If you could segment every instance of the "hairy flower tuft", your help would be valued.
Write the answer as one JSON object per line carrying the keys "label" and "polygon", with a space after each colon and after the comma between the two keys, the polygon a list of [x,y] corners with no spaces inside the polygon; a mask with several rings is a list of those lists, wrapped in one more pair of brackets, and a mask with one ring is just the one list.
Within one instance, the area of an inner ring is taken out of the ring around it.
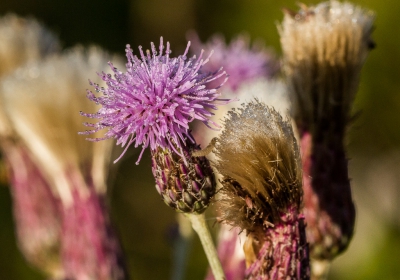
{"label": "hairy flower tuft", "polygon": [[226,77],[226,73],[221,68],[215,72],[205,73],[200,73],[200,68],[208,62],[210,56],[203,60],[203,52],[197,57],[186,58],[190,44],[189,42],[184,54],[174,58],[170,57],[171,50],[168,41],[164,50],[163,38],[161,37],[158,53],[155,46],[152,42],[151,49],[145,52],[139,47],[141,59],[134,55],[129,45],[127,45],[126,54],[128,60],[126,73],[121,72],[110,63],[114,75],[104,73],[98,74],[106,82],[107,88],[101,87],[97,84],[90,82],[97,92],[101,92],[102,96],[98,97],[89,90],[87,96],[91,100],[103,106],[96,114],[80,113],[85,117],[101,119],[96,123],[84,123],[94,129],[80,134],[91,134],[105,128],[109,129],[102,138],[87,139],[97,141],[110,138],[117,138],[117,144],[126,148],[117,161],[121,158],[129,146],[133,143],[135,147],[142,146],[142,151],[138,159],[138,164],[145,149],[150,146],[151,150],[155,151],[158,147],[171,150],[182,156],[186,138],[195,143],[189,132],[189,123],[196,119],[201,121],[211,128],[218,129],[218,125],[209,119],[213,114],[206,109],[216,109],[216,101],[227,102],[227,100],[219,99],[220,94],[217,90],[226,80],[226,78],[214,88],[205,87],[208,83],[222,77]]}

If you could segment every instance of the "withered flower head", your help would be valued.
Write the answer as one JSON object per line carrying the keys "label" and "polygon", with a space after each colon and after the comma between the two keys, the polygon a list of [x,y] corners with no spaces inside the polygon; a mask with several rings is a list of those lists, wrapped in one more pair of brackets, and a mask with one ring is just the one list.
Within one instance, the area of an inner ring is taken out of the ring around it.
{"label": "withered flower head", "polygon": [[290,89],[294,108],[294,117],[300,133],[303,159],[305,217],[307,222],[307,238],[310,243],[311,255],[314,259],[330,260],[346,249],[353,234],[355,219],[355,208],[352,200],[344,142],[346,129],[351,117],[351,108],[359,82],[360,71],[370,49],[374,47],[371,35],[375,14],[349,3],[342,3],[334,0],[309,7],[302,5],[299,12],[287,12],[282,23],[279,27],[283,52],[283,65]]}
{"label": "withered flower head", "polygon": [[244,105],[238,110],[230,111],[216,149],[218,160],[215,166],[223,177],[218,203],[219,221],[246,231],[247,237],[244,247],[247,268],[245,279],[309,279],[308,249],[305,238],[305,231],[304,218],[300,213],[302,198],[302,176],[299,150],[289,120],[284,120],[274,109],[256,101]]}
{"label": "withered flower head", "polygon": [[360,71],[368,53],[374,44],[371,38],[374,16],[373,12],[365,10],[350,3],[343,3],[336,1],[331,1],[308,7],[303,5],[298,13],[285,13],[284,19],[279,28],[283,53],[284,69],[293,92],[295,117],[299,124],[301,129],[313,130],[315,126],[322,126],[326,120],[335,118],[337,122],[343,129],[349,118],[350,109],[355,96],[358,85]]}
{"label": "withered flower head", "polygon": [[223,175],[223,186],[219,203],[221,220],[233,226],[237,226],[244,230],[253,231],[258,227],[266,228],[275,223],[280,221],[280,215],[291,205],[300,208],[302,193],[301,165],[299,158],[299,150],[289,121],[284,119],[274,110],[257,101],[253,101],[236,110],[230,111],[229,116],[225,121],[225,125],[216,147],[217,160],[216,167],[219,173]]}

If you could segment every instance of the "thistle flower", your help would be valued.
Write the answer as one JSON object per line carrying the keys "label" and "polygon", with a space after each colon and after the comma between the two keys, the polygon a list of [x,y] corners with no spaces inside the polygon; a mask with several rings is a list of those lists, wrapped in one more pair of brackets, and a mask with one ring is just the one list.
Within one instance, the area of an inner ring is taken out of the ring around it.
{"label": "thistle flower", "polygon": [[[26,63],[41,59],[48,55],[48,54],[57,52],[60,48],[60,44],[57,37],[46,28],[40,24],[34,19],[19,17],[13,14],[8,14],[0,18],[0,76],[8,74],[15,70],[16,68],[25,64]],[[32,72],[33,76],[36,73]]]}
{"label": "thistle flower", "polygon": [[308,254],[308,249],[305,238],[304,216],[300,213],[302,199],[301,170],[300,157],[296,141],[289,121],[284,121],[280,115],[274,110],[257,101],[253,101],[236,110],[230,111],[225,123],[224,128],[216,148],[217,159],[216,168],[223,177],[218,204],[219,221],[233,227],[237,227],[248,234],[244,247],[247,267],[246,274],[246,279],[308,279],[309,275]]}
{"label": "thistle flower", "polygon": [[111,227],[104,204],[106,170],[109,161],[110,143],[105,141],[98,143],[89,143],[76,133],[82,129],[81,118],[78,113],[80,109],[89,110],[95,105],[87,104],[86,99],[81,94],[87,81],[84,77],[88,72],[105,67],[108,56],[97,48],[91,48],[86,51],[80,47],[60,55],[49,56],[46,60],[28,64],[3,80],[0,87],[4,100],[4,106],[17,136],[29,151],[36,166],[40,170],[53,193],[61,201],[61,227],[59,255],[62,263],[63,277],[70,279],[125,279],[126,275],[120,261],[120,249]]}
{"label": "thistle flower", "polygon": [[344,143],[345,133],[351,117],[351,107],[357,90],[361,68],[373,43],[370,37],[374,18],[373,13],[349,3],[331,1],[322,3],[314,7],[303,6],[298,13],[287,12],[279,29],[284,57],[284,68],[288,81],[293,100],[294,116],[300,134],[303,163],[305,214],[307,225],[307,239],[310,243],[310,255],[316,260],[330,260],[347,248],[354,231],[355,211],[352,199]]}
{"label": "thistle flower", "polygon": [[212,51],[213,55],[210,59],[209,63],[203,67],[202,71],[211,72],[217,71],[222,65],[229,76],[225,89],[229,89],[236,93],[241,84],[254,81],[260,78],[271,79],[279,70],[279,64],[271,50],[266,49],[260,41],[250,45],[250,39],[248,35],[242,34],[234,37],[228,45],[222,35],[215,35],[206,43],[202,43],[195,32],[189,32],[188,37],[193,43],[194,53],[203,49],[207,52]]}
{"label": "thistle flower", "polygon": [[200,150],[189,130],[189,123],[196,119],[201,121],[211,128],[216,129],[220,127],[209,118],[213,115],[206,109],[216,109],[217,103],[224,104],[229,100],[219,99],[218,89],[226,80],[214,88],[206,88],[207,84],[226,75],[222,68],[212,73],[201,73],[200,69],[208,62],[209,58],[202,59],[203,52],[197,57],[187,58],[190,42],[188,44],[184,54],[175,58],[170,58],[170,47],[168,42],[164,53],[163,39],[161,36],[158,54],[154,44],[151,42],[151,50],[145,52],[139,47],[141,59],[134,55],[129,45],[127,45],[126,54],[128,60],[126,74],[120,71],[110,63],[114,76],[103,73],[99,75],[107,83],[107,89],[91,82],[97,92],[101,92],[103,96],[97,97],[89,90],[87,98],[103,106],[96,114],[80,113],[84,116],[101,119],[97,124],[84,123],[94,129],[80,134],[91,134],[108,127],[104,137],[91,139],[93,142],[115,137],[118,143],[125,147],[125,151],[121,154],[120,159],[133,142],[135,147],[142,146],[142,150],[136,163],[138,164],[145,149],[150,146],[153,159],[153,173],[156,179],[157,189],[165,203],[177,210],[186,213],[197,231],[216,274],[222,276],[223,272],[218,262],[212,240],[205,223],[204,216],[190,214],[200,214],[205,210],[215,192],[215,181],[213,173],[208,161],[205,157],[198,157],[191,154],[196,150]]}
{"label": "thistle flower", "polygon": [[126,73],[121,72],[110,63],[112,69],[114,73],[114,77],[103,72],[100,76],[107,84],[107,88],[102,87],[95,83],[91,83],[97,92],[101,92],[103,96],[97,97],[89,90],[87,98],[103,106],[97,113],[92,114],[82,113],[83,116],[101,119],[97,124],[84,123],[94,129],[81,134],[88,134],[94,133],[104,128],[109,128],[103,138],[87,139],[97,141],[112,138],[117,138],[117,144],[127,147],[120,157],[122,157],[128,147],[134,143],[134,147],[142,146],[142,151],[138,159],[138,164],[145,149],[150,146],[151,151],[155,152],[159,148],[172,151],[184,158],[184,147],[188,138],[191,143],[195,142],[189,131],[189,123],[196,119],[201,121],[211,128],[217,129],[219,126],[209,119],[213,115],[207,109],[216,109],[217,102],[227,103],[227,100],[219,99],[220,94],[217,90],[223,82],[214,88],[210,89],[205,86],[210,82],[227,75],[220,69],[212,73],[199,73],[200,68],[207,63],[210,58],[202,59],[203,52],[197,57],[187,58],[190,41],[184,53],[176,58],[170,58],[170,46],[168,42],[165,51],[162,37],[161,36],[158,54],[154,44],[151,42],[151,51],[144,53],[141,47],[139,48],[141,59],[134,55],[129,45],[127,45],[126,54],[128,60]]}

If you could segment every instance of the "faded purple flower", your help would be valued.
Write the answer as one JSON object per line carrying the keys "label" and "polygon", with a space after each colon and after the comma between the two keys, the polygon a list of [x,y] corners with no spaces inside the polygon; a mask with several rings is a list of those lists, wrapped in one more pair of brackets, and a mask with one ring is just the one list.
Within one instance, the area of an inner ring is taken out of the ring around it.
{"label": "faded purple flower", "polygon": [[191,32],[188,36],[193,43],[193,48],[196,52],[203,49],[206,51],[213,51],[213,55],[208,64],[203,69],[203,71],[216,71],[219,67],[223,66],[229,77],[227,85],[231,90],[236,91],[242,83],[258,78],[270,78],[276,74],[279,69],[279,64],[272,52],[265,48],[260,42],[254,43],[250,47],[250,37],[243,34],[233,38],[229,44],[225,44],[225,38],[221,35],[215,35],[206,43],[202,43],[195,32]]}
{"label": "faded purple flower", "polygon": [[[206,109],[216,109],[217,101],[225,103],[229,100],[217,98],[221,95],[217,90],[226,80],[226,75],[222,68],[212,72],[199,71],[208,61],[210,56],[203,60],[203,50],[198,57],[194,56],[187,59],[190,42],[188,44],[184,54],[174,58],[170,57],[170,46],[167,41],[165,52],[162,36],[158,53],[155,46],[152,42],[150,51],[143,52],[142,47],[139,47],[141,59],[134,55],[132,49],[127,44],[126,55],[128,60],[126,73],[121,72],[110,63],[114,76],[103,72],[99,75],[107,83],[107,88],[101,87],[97,84],[90,82],[97,92],[101,92],[103,96],[97,97],[92,92],[88,90],[88,98],[93,101],[104,106],[95,114],[81,113],[85,117],[101,119],[96,123],[84,123],[94,129],[80,134],[90,134],[105,128],[109,129],[102,138],[87,139],[95,141],[111,138],[117,138],[117,145],[125,146],[125,150],[117,160],[121,158],[129,146],[133,143],[135,147],[142,146],[142,151],[136,163],[138,164],[145,149],[149,146],[153,152],[159,147],[173,151],[182,156],[186,138],[195,143],[189,132],[189,123],[196,119],[201,121],[214,130],[220,127],[209,119],[213,114]],[[205,87],[209,82],[219,79],[218,85],[213,88]]]}

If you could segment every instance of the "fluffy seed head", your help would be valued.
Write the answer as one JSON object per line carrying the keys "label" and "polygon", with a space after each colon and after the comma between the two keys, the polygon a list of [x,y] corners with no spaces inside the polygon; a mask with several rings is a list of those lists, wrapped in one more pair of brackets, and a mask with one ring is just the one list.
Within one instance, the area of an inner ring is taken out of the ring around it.
{"label": "fluffy seed head", "polygon": [[343,129],[348,121],[351,107],[358,85],[360,70],[370,49],[375,45],[370,37],[374,18],[374,13],[348,3],[343,3],[336,1],[331,1],[308,7],[303,5],[299,12],[286,11],[282,24],[279,27],[283,52],[284,70],[288,78],[294,100],[295,117],[300,129],[313,130],[315,125],[322,125],[327,119],[334,120]]}
{"label": "fluffy seed head", "polygon": [[[144,52],[140,46],[139,48],[141,59],[134,55],[129,45],[127,45],[126,54],[128,61],[126,65],[127,71],[123,73],[109,63],[115,75],[101,73],[100,77],[106,82],[107,88],[102,87],[95,83],[91,82],[97,92],[101,92],[103,96],[97,97],[89,90],[87,98],[103,106],[97,113],[91,114],[82,113],[85,117],[101,119],[95,124],[86,123],[92,130],[83,134],[94,133],[104,128],[108,129],[103,138],[91,139],[95,141],[111,138],[116,138],[118,143],[127,148],[132,144],[136,147],[142,146],[142,151],[136,164],[138,164],[145,148],[150,147],[152,151],[156,151],[158,147],[172,151],[183,156],[183,148],[187,138],[194,142],[189,132],[189,123],[196,119],[215,129],[220,127],[209,119],[212,114],[207,109],[216,109],[216,101],[226,102],[227,100],[217,99],[220,95],[217,89],[224,83],[224,79],[218,79],[227,75],[220,69],[214,72],[200,74],[200,70],[210,58],[202,59],[203,51],[198,57],[186,58],[190,44],[188,44],[184,54],[174,58],[170,57],[170,47],[168,42],[165,51],[162,37],[161,37],[158,53],[154,44],[151,44],[151,51]],[[217,79],[221,80],[215,88],[206,88],[207,83]]]}
{"label": "fluffy seed head", "polygon": [[264,105],[256,100],[247,104],[243,104],[240,109],[231,111],[225,121],[225,125],[216,148],[217,161],[216,168],[223,177],[221,195],[219,202],[220,221],[245,230],[252,231],[269,227],[280,220],[281,213],[284,213],[289,206],[300,208],[302,193],[301,168],[298,147],[289,121],[284,119],[273,109]]}

